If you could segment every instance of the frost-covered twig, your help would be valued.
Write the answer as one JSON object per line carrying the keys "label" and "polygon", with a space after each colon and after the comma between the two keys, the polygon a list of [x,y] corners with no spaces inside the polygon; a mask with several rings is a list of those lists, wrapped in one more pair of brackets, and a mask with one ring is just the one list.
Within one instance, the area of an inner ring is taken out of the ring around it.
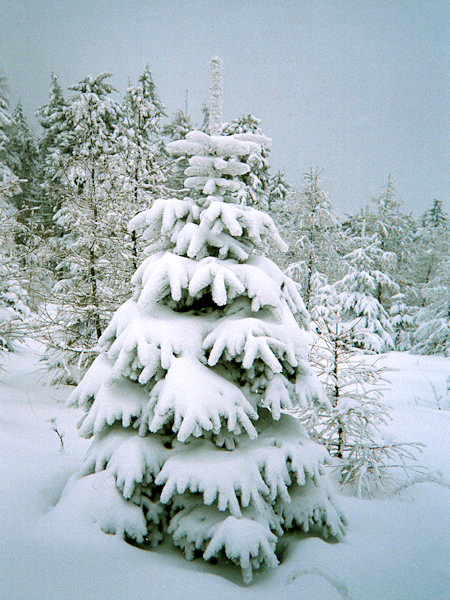
{"label": "frost-covered twig", "polygon": [[443,477],[442,473],[439,471],[430,471],[426,470],[426,471],[408,479],[400,484],[396,487],[392,489],[392,494],[396,495],[408,488],[414,485],[430,482],[430,483],[434,483],[448,489],[450,488],[450,481]]}
{"label": "frost-covered twig", "polygon": [[50,420],[50,422],[52,429],[57,435],[59,439],[61,445],[61,449],[63,452],[64,448],[64,443],[63,439],[65,434],[64,431],[60,431],[56,422],[56,420],[53,416]]}

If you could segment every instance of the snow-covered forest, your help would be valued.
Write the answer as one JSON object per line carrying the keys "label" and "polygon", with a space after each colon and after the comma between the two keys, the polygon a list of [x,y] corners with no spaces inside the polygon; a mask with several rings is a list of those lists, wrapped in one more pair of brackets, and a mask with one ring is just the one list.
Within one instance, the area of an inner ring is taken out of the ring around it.
{"label": "snow-covered forest", "polygon": [[[2,480],[8,492],[0,504],[4,537],[2,598],[155,598],[303,598],[307,599],[444,598],[448,590],[444,548],[448,503],[449,353],[449,223],[441,199],[425,198],[423,214],[415,218],[402,204],[391,176],[380,182],[379,193],[353,214],[337,215],[323,185],[321,168],[310,167],[299,190],[270,166],[270,140],[261,121],[249,111],[224,124],[221,60],[211,59],[211,100],[197,119],[182,109],[168,116],[149,65],[121,98],[107,73],[87,77],[64,90],[53,73],[46,105],[37,108],[38,132],[30,128],[20,104],[11,107],[6,78],[0,79],[0,370],[1,431],[5,436]],[[66,574],[71,584],[70,594],[64,591]]]}

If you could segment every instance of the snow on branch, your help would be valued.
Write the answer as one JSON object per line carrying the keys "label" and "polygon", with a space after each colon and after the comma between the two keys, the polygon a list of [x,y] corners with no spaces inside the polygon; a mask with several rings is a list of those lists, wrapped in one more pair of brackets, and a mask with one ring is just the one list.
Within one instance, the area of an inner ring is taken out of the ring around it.
{"label": "snow on branch", "polygon": [[211,350],[207,363],[213,367],[224,354],[227,361],[237,357],[241,358],[243,368],[248,369],[252,366],[255,359],[259,358],[275,373],[279,373],[283,370],[279,359],[285,357],[294,368],[298,364],[294,351],[288,349],[285,343],[271,337],[270,330],[261,320],[254,318],[235,319],[231,317],[222,320],[206,338],[203,343],[203,349]]}
{"label": "snow on branch", "polygon": [[96,437],[85,458],[82,471],[82,476],[106,469],[114,475],[117,486],[121,491],[125,499],[132,498],[136,485],[143,483],[147,484],[151,483],[160,471],[169,453],[165,447],[161,438],[154,436],[139,437],[134,430],[129,428],[125,429],[117,427],[106,434],[100,434]]}
{"label": "snow on branch", "polygon": [[264,248],[264,241],[269,239],[283,252],[288,248],[281,238],[271,218],[264,213],[253,208],[213,200],[206,209],[201,210],[189,197],[183,200],[171,199],[157,199],[151,208],[137,215],[130,221],[129,231],[143,230],[143,238],[148,239],[161,234],[167,237],[174,246],[174,253],[192,258],[200,259],[210,256],[210,248],[216,248],[220,258],[235,258],[241,261],[247,260],[253,246],[259,249]]}
{"label": "snow on branch", "polygon": [[89,438],[116,423],[120,423],[125,428],[130,427],[142,413],[144,408],[148,402],[148,392],[136,383],[124,377],[123,378],[106,380],[100,387],[96,393],[94,402],[88,413],[82,417],[78,425],[80,434],[83,437]]}
{"label": "snow on branch", "polygon": [[252,580],[252,574],[253,568],[259,569],[263,563],[270,567],[278,566],[278,560],[275,554],[276,536],[272,533],[264,520],[258,521],[246,518],[237,519],[231,515],[212,529],[213,536],[204,554],[204,559],[208,560],[222,552],[229,559],[236,563],[241,567],[244,583],[249,584]]}
{"label": "snow on branch", "polygon": [[199,217],[200,208],[196,205],[194,201],[188,198],[182,200],[173,198],[166,199],[156,199],[151,208],[142,212],[137,215],[129,222],[128,229],[130,232],[138,230],[143,230],[144,239],[149,239],[156,234],[160,234],[172,236],[177,233],[186,222],[197,222]]}
{"label": "snow on branch", "polygon": [[164,485],[161,495],[161,502],[169,504],[174,496],[188,491],[202,494],[206,505],[216,503],[220,511],[228,510],[234,517],[241,517],[243,508],[252,507],[259,512],[263,512],[266,502],[273,502],[278,498],[290,504],[290,492],[293,481],[299,486],[303,486],[307,480],[318,482],[323,473],[321,465],[328,461],[328,456],[325,449],[308,439],[300,425],[291,422],[290,418],[285,415],[275,424],[268,424],[257,439],[245,440],[231,452],[220,448],[205,439],[192,442],[181,452],[177,452],[168,458],[156,480],[156,485]]}
{"label": "snow on branch", "polygon": [[288,529],[299,527],[308,533],[314,527],[320,527],[326,537],[333,537],[341,540],[344,535],[346,520],[336,506],[336,503],[332,496],[332,492],[329,485],[325,485],[325,480],[322,486],[317,486],[311,481],[307,481],[302,487],[298,487],[292,492],[291,503],[283,505],[283,510],[282,515],[284,519],[284,526]]}
{"label": "snow on branch", "polygon": [[[184,355],[199,357],[203,354],[202,347],[203,338],[210,329],[209,319],[199,316],[187,316],[182,313],[177,313],[162,305],[154,305],[150,313],[144,313],[138,310],[134,301],[130,300],[119,308],[100,340],[101,347],[107,350],[107,356],[114,364],[113,373],[117,376],[122,374],[145,385],[153,376],[159,378],[170,366],[174,357]],[[128,323],[125,329],[121,326],[124,322]]]}
{"label": "snow on branch", "polygon": [[140,432],[144,435],[149,428],[153,433],[158,431],[168,424],[177,434],[177,439],[183,443],[191,436],[198,437],[209,431],[218,434],[225,423],[229,432],[239,435],[243,430],[253,439],[257,434],[251,419],[255,420],[259,417],[254,409],[237,386],[191,357],[174,358],[165,378],[157,383],[151,391],[149,404],[141,419]]}
{"label": "snow on branch", "polygon": [[227,158],[244,157],[258,152],[260,148],[260,144],[253,140],[253,134],[247,134],[244,139],[236,135],[229,136],[211,135],[198,131],[192,131],[187,134],[184,140],[180,140],[171,142],[167,145],[167,151],[174,156],[186,156],[219,157],[223,159]]}
{"label": "snow on branch", "polygon": [[223,554],[230,560],[242,568],[244,583],[250,584],[252,577],[252,570],[262,566],[275,567],[278,563],[275,554],[276,537],[273,532],[281,535],[280,521],[271,508],[266,506],[263,513],[258,513],[251,509],[245,509],[240,519],[219,511],[214,507],[189,503],[172,518],[168,530],[172,536],[175,544],[183,550],[188,560],[193,560],[196,551],[202,551],[204,560],[209,560]]}
{"label": "snow on branch", "polygon": [[258,248],[263,247],[263,240],[267,238],[271,239],[281,251],[287,251],[287,246],[280,237],[276,228],[271,218],[266,214],[253,208],[219,202],[212,202],[208,208],[201,214],[200,225],[202,229],[211,230],[212,233],[218,234],[225,230],[231,235],[235,237],[248,237],[253,244]]}
{"label": "snow on branch", "polygon": [[232,260],[221,260],[214,257],[208,257],[197,261],[167,252],[163,254],[155,254],[146,259],[136,272],[132,281],[137,287],[137,304],[140,309],[146,309],[149,305],[170,297],[176,302],[180,301],[184,292],[194,299],[202,297],[205,293],[210,293],[215,304],[223,307],[238,296],[245,295],[251,300],[251,309],[255,312],[266,306],[281,311],[284,297],[297,310],[304,307],[294,283],[269,261],[265,265],[269,264],[273,267],[267,272],[258,266],[260,257],[250,258],[246,264],[239,264]]}

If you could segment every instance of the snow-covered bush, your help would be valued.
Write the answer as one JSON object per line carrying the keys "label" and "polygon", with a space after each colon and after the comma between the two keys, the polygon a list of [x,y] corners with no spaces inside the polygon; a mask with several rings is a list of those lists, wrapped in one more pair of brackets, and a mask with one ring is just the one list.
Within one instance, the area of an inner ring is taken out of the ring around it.
{"label": "snow-covered bush", "polygon": [[221,136],[221,79],[219,59],[212,59],[213,81],[209,133],[194,131],[167,146],[171,155],[188,158],[185,187],[193,191],[188,197],[155,200],[151,208],[132,219],[130,229],[143,231],[143,238],[151,240],[156,232],[162,235],[167,249],[148,255],[133,277],[134,295],[118,309],[99,341],[101,352],[71,396],[70,403],[87,411],[79,425],[81,435],[93,439],[79,481],[72,490],[87,502],[92,492],[99,503],[99,490],[106,489],[100,522],[104,531],[121,534],[135,542],[155,545],[167,534],[188,558],[227,559],[241,567],[245,583],[251,581],[253,568],[277,565],[276,543],[284,531],[297,529],[340,538],[344,529],[343,517],[336,506],[323,466],[330,459],[324,447],[312,441],[297,419],[284,411],[308,402],[326,403],[322,389],[309,368],[305,337],[293,314],[305,328],[308,318],[296,284],[262,254],[266,239],[284,247],[271,218],[256,209],[233,203],[249,167],[240,160],[256,150],[262,138],[247,134]]}

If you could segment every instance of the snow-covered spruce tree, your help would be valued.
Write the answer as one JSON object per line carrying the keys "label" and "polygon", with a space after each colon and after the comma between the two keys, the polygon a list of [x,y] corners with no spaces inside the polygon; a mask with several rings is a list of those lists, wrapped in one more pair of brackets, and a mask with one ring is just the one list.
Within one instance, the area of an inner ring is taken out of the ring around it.
{"label": "snow-covered spruce tree", "polygon": [[287,268],[287,273],[301,285],[302,295],[308,310],[311,306],[311,293],[312,278],[317,274],[332,275],[335,279],[343,274],[342,268],[343,262],[338,253],[340,238],[339,220],[334,211],[326,192],[322,187],[320,179],[320,172],[316,169],[311,169],[305,176],[305,184],[300,194],[293,194],[286,203],[278,204],[279,214],[278,218],[283,226],[283,237],[288,241],[290,250]]}
{"label": "snow-covered spruce tree", "polygon": [[39,141],[39,150],[42,167],[42,200],[40,206],[40,215],[45,232],[49,236],[56,234],[57,226],[53,218],[55,214],[61,207],[62,186],[63,188],[61,165],[63,153],[62,149],[67,147],[67,138],[70,132],[66,116],[66,102],[57,76],[54,72],[51,77],[51,84],[49,92],[49,100],[47,104],[39,108],[36,114],[43,131]]}
{"label": "snow-covered spruce tree", "polygon": [[422,287],[422,294],[426,304],[416,312],[415,317],[416,329],[413,336],[413,341],[412,352],[419,354],[441,354],[445,356],[450,356],[450,297],[449,292],[450,280],[448,264],[446,264],[444,275],[435,277],[427,286]]}
{"label": "snow-covered spruce tree", "polygon": [[[408,273],[411,263],[411,255],[413,247],[415,228],[415,224],[412,216],[401,212],[401,202],[396,198],[394,180],[390,175],[380,194],[372,200],[373,209],[369,212],[370,217],[366,222],[366,233],[375,234],[382,251],[394,253],[396,257],[395,264],[393,262],[391,275],[403,288],[409,281]],[[385,302],[382,295],[379,299],[385,307],[389,307],[389,298]]]}
{"label": "snow-covered spruce tree", "polygon": [[377,286],[373,294],[383,307],[391,316],[391,324],[394,333],[393,340],[397,349],[407,351],[410,347],[409,325],[413,318],[415,307],[417,286],[413,276],[415,269],[415,252],[416,224],[412,217],[402,211],[401,202],[396,198],[394,180],[389,176],[379,195],[373,199],[359,214],[350,216],[343,226],[344,231],[350,239],[370,238],[379,248],[381,252],[390,257],[389,261],[379,265],[384,274],[397,284],[401,299],[391,288],[381,285]]}
{"label": "snow-covered spruce tree", "polygon": [[353,240],[354,249],[343,257],[348,266],[348,273],[334,284],[337,292],[340,296],[340,304],[342,308],[342,320],[347,322],[352,335],[353,345],[368,352],[381,353],[394,348],[394,333],[389,316],[379,300],[380,294],[386,295],[399,293],[399,287],[387,273],[396,257],[393,253],[382,251],[375,235],[370,238],[362,236]]}
{"label": "snow-covered spruce tree", "polygon": [[12,118],[9,109],[9,103],[7,94],[8,88],[6,78],[0,74],[0,192],[9,196],[17,189],[18,175],[14,172],[17,165],[17,158],[11,152],[11,138],[10,140]]}
{"label": "snow-covered spruce tree", "polygon": [[23,226],[17,221],[17,211],[11,198],[20,191],[21,181],[12,168],[18,164],[11,151],[11,128],[12,118],[8,110],[7,87],[5,78],[0,75],[0,355],[14,349],[14,342],[20,339],[23,335],[23,324],[30,313],[28,306],[28,297],[22,285],[22,270],[19,264],[19,254],[17,250],[16,239],[23,231]]}
{"label": "snow-covered spruce tree", "polygon": [[[194,129],[191,119],[186,110],[178,110],[171,121],[162,127],[162,134],[170,141],[176,141],[184,139],[187,133]],[[184,181],[185,177],[184,172],[188,166],[188,162],[186,157],[179,157],[175,159],[167,154],[169,161],[169,166],[167,186],[172,193],[177,194],[182,192],[184,187]]]}
{"label": "snow-covered spruce tree", "polygon": [[[408,473],[417,445],[384,439],[382,431],[389,418],[388,409],[382,404],[381,397],[386,381],[383,368],[363,355],[362,351],[355,346],[355,325],[344,319],[347,296],[337,290],[336,285],[329,284],[323,276],[315,274],[312,281],[312,305],[311,314],[315,327],[315,341],[311,348],[310,359],[325,386],[332,409],[326,409],[318,404],[298,408],[295,413],[314,439],[324,444],[336,461],[335,468],[340,484],[351,489],[355,495],[369,497],[382,493],[391,493],[400,480],[408,479]],[[397,472],[402,467],[402,473]]]}
{"label": "snow-covered spruce tree", "polygon": [[415,330],[413,336],[413,352],[421,354],[442,354],[446,356],[450,355],[450,300],[449,295],[450,279],[449,256],[450,239],[448,228],[447,217],[439,201],[435,200],[432,207],[425,213],[417,241],[417,269],[419,285],[420,305],[415,314]]}
{"label": "snow-covered spruce tree", "polygon": [[83,407],[86,412],[79,425],[81,435],[93,439],[81,476],[64,498],[66,502],[80,502],[94,513],[104,532],[119,533],[139,543],[157,544],[167,533],[188,558],[227,559],[241,567],[245,583],[251,581],[253,568],[277,565],[276,542],[286,529],[314,530],[320,535],[341,537],[344,524],[322,469],[329,456],[323,447],[311,441],[301,425],[284,411],[308,400],[323,401],[323,394],[306,361],[305,339],[292,314],[307,316],[295,283],[255,249],[262,250],[266,238],[284,246],[270,217],[253,208],[235,204],[234,192],[242,185],[240,179],[249,169],[240,159],[255,151],[260,137],[244,134],[221,136],[221,62],[216,58],[211,60],[213,76],[209,134],[193,130],[183,140],[167,145],[171,155],[190,157],[185,186],[193,192],[183,199],[161,199],[133,219],[129,227],[144,230],[144,238],[151,239],[156,231],[164,236],[167,250],[148,256],[133,276],[134,294],[116,313],[99,341],[101,352],[71,396],[70,404]]}
{"label": "snow-covered spruce tree", "polygon": [[247,156],[242,159],[244,163],[250,166],[248,172],[242,176],[242,180],[245,185],[237,192],[237,196],[241,204],[248,206],[252,206],[263,210],[267,210],[269,206],[269,198],[271,190],[271,180],[270,169],[268,159],[270,148],[269,139],[264,136],[261,125],[261,121],[252,115],[248,114],[223,125],[222,135],[228,136],[235,134],[242,134],[251,133],[259,136],[260,144]]}
{"label": "snow-covered spruce tree", "polygon": [[[402,291],[406,291],[407,286],[411,284],[410,275],[412,263],[414,262],[413,255],[416,225],[413,218],[401,210],[401,202],[396,198],[394,180],[389,176],[386,183],[382,188],[379,195],[371,200],[368,206],[355,215],[351,215],[343,225],[344,230],[349,237],[358,238],[364,237],[375,239],[382,252],[389,252],[394,259],[389,264],[384,266],[385,272],[400,285]],[[377,298],[387,311],[390,306],[391,297],[388,293],[385,298],[380,288],[377,292]]]}
{"label": "snow-covered spruce tree", "polygon": [[25,118],[21,104],[19,103],[11,116],[9,151],[15,158],[14,172],[19,178],[20,184],[10,195],[10,199],[15,208],[15,218],[19,225],[15,232],[16,248],[16,254],[23,272],[22,280],[28,292],[30,299],[35,305],[41,291],[43,274],[42,269],[42,236],[44,231],[41,216],[41,206],[42,198],[41,181],[42,171],[38,149],[37,142]]}
{"label": "snow-covered spruce tree", "polygon": [[76,94],[67,100],[64,115],[66,123],[64,136],[60,136],[58,149],[61,207],[54,217],[63,234],[58,238],[60,259],[57,268],[58,281],[44,317],[47,348],[44,358],[55,382],[77,383],[94,358],[92,351],[111,315],[124,298],[123,273],[129,266],[128,255],[123,253],[123,227],[122,194],[117,189],[117,180],[114,168],[118,150],[117,127],[121,114],[121,106],[110,97],[113,88],[107,80],[111,75],[106,73],[95,77],[88,77],[72,88]]}
{"label": "snow-covered spruce tree", "polygon": [[290,185],[288,183],[285,179],[285,175],[284,171],[278,171],[273,177],[272,175],[269,185],[268,205],[269,211],[276,210],[276,206],[285,201],[290,189]]}
{"label": "snow-covered spruce tree", "polygon": [[37,222],[36,215],[39,209],[40,195],[40,169],[38,148],[37,143],[29,127],[24,115],[20,101],[12,115],[10,126],[10,150],[15,157],[16,163],[14,171],[21,181],[20,188],[12,195],[12,199],[18,212],[18,218],[25,226],[29,234],[23,237],[19,242],[26,244],[28,240],[33,234]]}
{"label": "snow-covered spruce tree", "polygon": [[[129,85],[122,106],[122,116],[119,127],[120,151],[117,155],[116,174],[124,200],[121,204],[126,212],[122,219],[124,224],[144,208],[150,206],[152,198],[160,197],[166,177],[166,156],[162,148],[161,140],[162,136],[160,121],[164,114],[164,108],[157,95],[155,86],[148,64],[135,85]],[[133,269],[137,268],[140,252],[135,232],[131,232],[130,251],[130,257]]]}
{"label": "snow-covered spruce tree", "polygon": [[395,349],[402,352],[411,350],[412,341],[415,329],[416,329],[415,316],[417,309],[410,301],[408,303],[408,296],[417,299],[417,292],[410,288],[410,293],[406,294],[402,292],[393,295],[391,299],[391,303],[389,311],[390,322],[393,330],[394,335],[393,339]]}
{"label": "snow-covered spruce tree", "polygon": [[14,343],[24,337],[24,325],[30,314],[28,294],[24,289],[22,270],[18,262],[15,238],[16,232],[22,229],[16,219],[16,211],[7,195],[13,192],[12,186],[18,185],[11,181],[8,187],[3,181],[0,190],[0,356],[5,352],[14,351]]}

